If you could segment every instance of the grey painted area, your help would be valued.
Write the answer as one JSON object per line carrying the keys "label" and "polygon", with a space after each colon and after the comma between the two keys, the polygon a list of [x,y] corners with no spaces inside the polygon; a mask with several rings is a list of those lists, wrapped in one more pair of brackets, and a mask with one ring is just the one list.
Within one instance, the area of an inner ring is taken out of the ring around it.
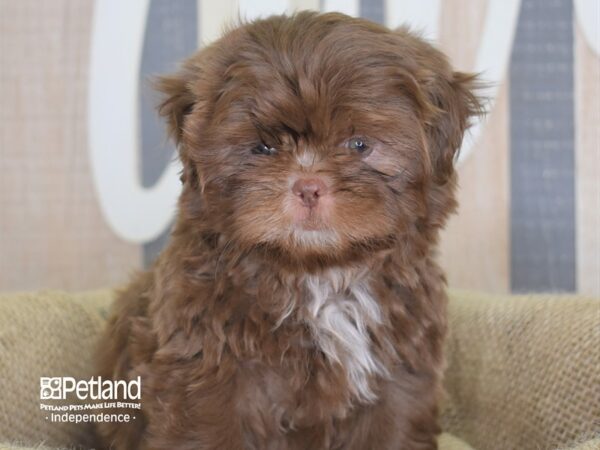
{"label": "grey painted area", "polygon": [[360,0],[360,16],[366,19],[383,24],[385,19],[384,17],[385,13],[385,9],[384,0]]}
{"label": "grey painted area", "polygon": [[[141,159],[140,175],[143,186],[152,186],[159,178],[169,160],[175,157],[174,147],[167,139],[164,123],[159,118],[156,111],[158,97],[151,87],[152,76],[174,72],[177,67],[177,63],[197,49],[198,24],[197,5],[196,0],[151,0],[149,9],[145,34],[140,72],[140,136]],[[168,229],[155,241],[145,244],[143,250],[145,266],[149,265],[164,246],[169,234]]]}
{"label": "grey painted area", "polygon": [[523,0],[513,49],[510,72],[511,163],[511,288],[516,292],[539,291],[574,291],[576,287],[574,156],[573,6],[571,0]]}

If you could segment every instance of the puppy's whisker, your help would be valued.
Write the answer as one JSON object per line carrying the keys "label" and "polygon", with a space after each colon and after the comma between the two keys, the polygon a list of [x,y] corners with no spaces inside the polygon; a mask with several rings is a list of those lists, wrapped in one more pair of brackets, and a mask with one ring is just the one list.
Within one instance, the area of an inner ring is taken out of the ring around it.
{"label": "puppy's whisker", "polygon": [[229,250],[233,245],[234,241],[232,239],[228,239],[224,244],[222,249],[217,258],[215,265],[214,275],[214,279],[217,279],[222,260]]}

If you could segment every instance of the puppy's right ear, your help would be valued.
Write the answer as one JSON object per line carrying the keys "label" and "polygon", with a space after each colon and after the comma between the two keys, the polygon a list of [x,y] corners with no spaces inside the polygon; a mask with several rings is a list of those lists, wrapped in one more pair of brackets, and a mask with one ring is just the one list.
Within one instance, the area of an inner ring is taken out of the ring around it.
{"label": "puppy's right ear", "polygon": [[172,75],[157,77],[154,82],[155,89],[162,93],[163,99],[158,108],[158,113],[166,119],[169,136],[173,139],[178,149],[179,156],[183,166],[183,170],[180,177],[181,182],[185,186],[195,187],[198,183],[197,171],[191,159],[182,145],[185,119],[187,115],[191,113],[196,100],[191,88],[191,84],[194,78],[192,72],[188,69],[184,68]]}
{"label": "puppy's right ear", "polygon": [[164,117],[167,123],[169,134],[174,140],[177,146],[181,144],[183,133],[183,129],[185,118],[192,110],[195,102],[195,98],[191,89],[191,84],[193,80],[192,73],[184,68],[174,75],[158,77],[155,82],[155,87],[163,96],[163,101],[159,104],[158,109],[159,114]]}

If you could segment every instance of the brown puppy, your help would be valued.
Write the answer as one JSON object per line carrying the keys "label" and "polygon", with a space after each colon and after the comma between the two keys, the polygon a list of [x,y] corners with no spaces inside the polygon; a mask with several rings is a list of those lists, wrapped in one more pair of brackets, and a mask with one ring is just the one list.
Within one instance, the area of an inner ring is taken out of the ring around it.
{"label": "brown puppy", "polygon": [[160,109],[177,143],[184,169],[179,212],[170,243],[150,271],[140,275],[119,297],[101,346],[99,376],[116,379],[142,378],[142,411],[131,424],[105,424],[99,429],[106,445],[116,449],[277,449],[435,449],[439,430],[436,419],[443,360],[446,300],[444,275],[433,259],[439,231],[456,205],[453,160],[470,117],[480,111],[472,76],[453,72],[444,55],[406,30],[392,31],[370,22],[341,15],[303,12],[291,17],[273,17],[240,26],[187,60],[180,72],[159,82],[166,97]]}

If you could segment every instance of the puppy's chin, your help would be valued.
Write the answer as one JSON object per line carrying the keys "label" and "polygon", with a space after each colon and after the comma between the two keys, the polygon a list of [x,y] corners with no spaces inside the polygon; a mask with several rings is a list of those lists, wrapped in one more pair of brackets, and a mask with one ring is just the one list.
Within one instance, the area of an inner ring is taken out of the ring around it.
{"label": "puppy's chin", "polygon": [[290,228],[279,237],[284,239],[292,249],[309,250],[317,251],[322,250],[328,250],[332,251],[340,248],[343,244],[341,237],[330,222],[328,206],[321,203],[313,208],[307,208],[296,205],[287,208],[287,214],[291,221]]}
{"label": "puppy's chin", "polygon": [[309,223],[293,227],[289,235],[289,241],[292,252],[295,249],[315,252],[324,251],[338,251],[342,249],[342,243],[338,233],[332,230],[324,228],[320,226],[314,227],[314,224]]}
{"label": "puppy's chin", "polygon": [[296,227],[281,233],[277,238],[273,235],[252,247],[258,250],[265,261],[293,271],[298,270],[314,272],[333,267],[339,267],[359,264],[391,250],[396,244],[396,238],[392,235],[366,238],[356,241],[347,239],[333,229],[327,229],[313,230]]}

